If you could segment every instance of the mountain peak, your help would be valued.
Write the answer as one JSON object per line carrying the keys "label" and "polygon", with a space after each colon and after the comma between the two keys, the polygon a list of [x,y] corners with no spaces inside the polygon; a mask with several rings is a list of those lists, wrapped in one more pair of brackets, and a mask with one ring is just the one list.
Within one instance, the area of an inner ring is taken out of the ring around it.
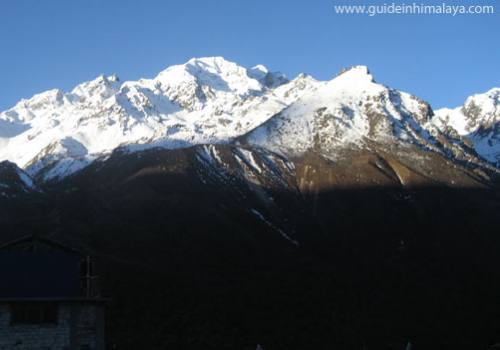
{"label": "mountain peak", "polygon": [[93,80],[77,85],[72,91],[72,95],[77,95],[79,98],[96,100],[93,102],[98,102],[104,99],[111,97],[119,88],[121,84],[118,77],[115,75],[108,76],[100,75]]}
{"label": "mountain peak", "polygon": [[269,73],[269,70],[264,65],[259,64],[251,68],[252,71],[257,71],[263,73],[261,74],[265,74]]}
{"label": "mountain peak", "polygon": [[500,164],[500,88],[494,88],[484,93],[476,94],[467,98],[463,106],[454,109],[444,108],[436,111],[432,122],[443,132],[454,137],[459,136],[469,144],[473,146],[477,153],[492,163]]}
{"label": "mountain peak", "polygon": [[216,69],[222,69],[223,67],[230,66],[237,66],[237,64],[231,61],[225,59],[224,57],[220,56],[209,56],[205,57],[196,57],[192,58],[185,63],[185,65],[203,65]]}
{"label": "mountain peak", "polygon": [[[45,179],[66,175],[119,147],[129,147],[134,150],[154,147],[175,148],[203,144],[230,143],[246,135],[249,143],[280,152],[294,154],[313,150],[335,158],[340,150],[350,147],[362,148],[370,142],[428,145],[430,138],[427,130],[431,108],[420,99],[376,83],[367,66],[353,66],[329,81],[318,81],[303,73],[290,82],[282,73],[271,71],[263,65],[246,68],[219,56],[192,58],[183,64],[172,66],[159,73],[157,78],[123,82],[115,75],[108,76],[102,75],[91,81],[80,84],[69,93],[52,90],[19,102],[13,109],[0,113],[0,160],[14,161],[34,177],[41,176]],[[496,128],[500,120],[500,89],[492,89],[486,94],[472,96],[464,106],[455,111],[467,127],[467,133],[478,131],[477,152],[488,160],[500,159],[496,150],[500,136],[484,137],[485,131]],[[443,117],[443,124],[452,125],[446,113],[435,118]]]}
{"label": "mountain peak", "polygon": [[360,80],[364,80],[370,82],[375,82],[375,81],[368,67],[363,65],[359,65],[350,67],[346,68],[343,68],[334,80],[340,79],[344,80],[353,80],[351,79]]}
{"label": "mountain peak", "polygon": [[213,57],[206,57],[192,58],[183,64],[174,65],[167,68],[158,75],[162,75],[173,72],[186,72],[193,75],[196,75],[196,73],[200,73],[207,72],[215,74],[226,74],[235,73],[246,69],[240,66],[234,62],[227,60],[221,56],[215,56]]}
{"label": "mountain peak", "polygon": [[472,95],[474,96],[469,97],[465,103],[465,105],[469,105],[470,103],[474,103],[480,107],[488,109],[490,113],[500,112],[500,88],[493,88],[488,91],[484,93],[478,94]]}
{"label": "mountain peak", "polygon": [[193,58],[184,64],[172,66],[161,72],[155,79],[163,86],[164,90],[176,90],[178,89],[195,91],[198,88],[205,87],[213,92],[232,93],[236,93],[240,95],[246,95],[253,91],[262,91],[262,87],[259,81],[249,76],[247,69],[236,64],[221,57],[204,57],[200,58]]}

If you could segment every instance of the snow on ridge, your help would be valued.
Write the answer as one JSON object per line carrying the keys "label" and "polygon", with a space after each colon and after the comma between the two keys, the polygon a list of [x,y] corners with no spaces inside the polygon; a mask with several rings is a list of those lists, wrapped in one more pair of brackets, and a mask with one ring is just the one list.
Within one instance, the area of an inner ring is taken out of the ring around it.
{"label": "snow on ridge", "polygon": [[[250,144],[270,149],[280,154],[286,154],[298,155],[318,147],[322,148],[326,147],[332,149],[340,145],[359,145],[363,138],[369,133],[371,124],[367,106],[373,106],[373,113],[390,114],[397,119],[401,119],[398,109],[393,107],[390,98],[390,91],[385,87],[375,83],[373,77],[365,66],[356,66],[342,73],[327,83],[319,84],[316,89],[309,91],[290,104],[282,113],[250,133],[247,140]],[[386,98],[386,100],[382,106],[377,99]]]}
{"label": "snow on ridge", "polygon": [[[2,178],[0,178],[0,188],[6,190],[12,190],[15,192],[21,191],[23,192],[38,191],[37,185],[36,185],[34,180],[30,177],[28,173],[21,169],[14,163],[8,161],[0,162],[0,171],[2,174]],[[5,191],[2,195],[7,195]]]}
{"label": "snow on ridge", "polygon": [[484,159],[495,164],[500,164],[500,88],[494,88],[486,92],[473,95],[467,98],[463,105],[454,109],[444,108],[435,111],[435,115],[432,120],[432,124],[444,133],[453,137],[459,137],[466,142],[470,143],[478,154]]}
{"label": "snow on ridge", "polygon": [[299,242],[290,237],[287,233],[282,230],[274,225],[268,220],[258,211],[255,209],[251,209],[250,212],[252,213],[267,225],[276,231],[284,238],[294,245],[299,247]]}
{"label": "snow on ridge", "polygon": [[[117,76],[100,76],[91,81],[80,84],[67,93],[55,89],[38,94],[27,100],[22,100],[9,110],[0,113],[0,160],[10,160],[22,167],[41,170],[34,162],[46,157],[62,161],[82,158],[82,154],[74,154],[71,147],[62,145],[63,140],[71,140],[75,144],[79,144],[89,162],[97,157],[108,154],[118,147],[130,145],[132,150],[158,146],[168,148],[184,147],[198,144],[227,142],[255,127],[285,107],[289,99],[273,92],[286,81],[278,74],[271,73],[262,65],[248,70],[220,57],[191,59],[184,65],[173,66],[160,73],[156,78],[121,82]],[[60,166],[61,172],[66,174],[69,166]]]}
{"label": "snow on ridge", "polygon": [[[299,156],[308,151],[314,151],[334,160],[350,149],[368,148],[374,143],[387,147],[406,146],[414,146],[420,149],[438,152],[444,155],[448,154],[445,148],[450,146],[437,140],[441,135],[439,129],[433,122],[433,111],[426,102],[413,95],[376,83],[366,66],[356,66],[341,73],[329,82],[318,84],[315,89],[308,91],[292,102],[280,113],[267,121],[242,138],[243,144],[261,147],[286,156]],[[464,149],[465,156],[474,158],[473,154]],[[484,123],[484,116],[480,115],[480,121]]]}
{"label": "snow on ridge", "polygon": [[258,164],[252,152],[243,148],[237,148],[236,151],[236,159],[242,162],[248,167],[259,174],[262,173],[262,169]]}
{"label": "snow on ridge", "polygon": [[[217,91],[236,93],[243,96],[248,94],[252,91],[262,91],[263,87],[259,81],[248,74],[249,70],[240,66],[233,62],[227,61],[221,57],[205,57],[201,58],[194,58],[190,60],[185,64],[172,66],[160,73],[154,80],[167,86],[173,86],[184,83],[187,81],[195,81],[200,84],[207,86]],[[265,70],[267,75],[267,68],[262,68],[263,72]]]}
{"label": "snow on ridge", "polygon": [[33,181],[31,177],[24,172],[19,169],[17,171],[19,177],[23,183],[25,187],[29,188],[30,189],[34,189],[35,187],[34,181]]}
{"label": "snow on ridge", "polygon": [[[418,99],[376,83],[366,66],[355,66],[343,72],[330,81],[324,82],[302,74],[290,81],[283,74],[272,72],[260,64],[250,69],[242,67],[221,57],[194,58],[183,64],[169,67],[153,78],[122,82],[116,75],[100,76],[91,81],[80,84],[69,92],[53,89],[20,101],[11,109],[0,113],[0,159],[13,161],[34,176],[44,169],[47,177],[60,178],[79,170],[97,158],[110,153],[116,148],[125,147],[135,151],[154,147],[175,148],[204,144],[230,143],[243,135],[252,134],[252,143],[282,154],[310,149],[329,150],[341,145],[361,146],[367,136],[409,141],[430,139],[421,125],[426,117],[422,114],[425,107]],[[493,89],[483,98],[477,95],[470,98],[473,103],[481,105],[484,117],[479,118],[477,125],[483,125],[485,120],[490,124],[498,120],[499,89]],[[466,124],[460,125],[463,112],[463,108],[447,113],[459,116],[451,121],[440,118],[446,113],[439,111],[431,124],[441,130],[444,125],[451,125],[463,133]],[[475,146],[484,148],[490,147],[483,137]],[[496,156],[496,144],[483,152]],[[469,114],[473,114],[475,108],[469,108]]]}
{"label": "snow on ridge", "polygon": [[441,128],[451,127],[461,135],[465,135],[473,133],[486,123],[494,123],[500,121],[500,88],[494,88],[484,93],[475,94],[467,98],[463,105],[455,108],[442,108],[435,111],[435,117],[432,119],[434,124]]}

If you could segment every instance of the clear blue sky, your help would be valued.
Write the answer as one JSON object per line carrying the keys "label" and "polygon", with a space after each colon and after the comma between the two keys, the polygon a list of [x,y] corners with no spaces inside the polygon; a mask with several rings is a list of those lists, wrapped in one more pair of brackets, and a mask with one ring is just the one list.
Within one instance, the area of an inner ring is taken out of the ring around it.
{"label": "clear blue sky", "polygon": [[[301,72],[309,73],[319,79],[329,79],[343,67],[358,64],[367,64],[379,82],[413,93],[429,101],[436,107],[460,105],[469,94],[485,91],[500,84],[500,2],[483,0],[482,4],[497,4],[496,15],[466,16],[386,16],[336,15],[333,9],[335,4],[360,4],[362,0],[68,0],[1,0],[0,5],[0,110],[8,109],[20,99],[51,88],[69,90],[77,83],[95,78],[99,74],[116,74],[125,80],[152,77],[167,66],[183,62],[192,57],[220,55],[246,66],[261,63],[274,70],[279,70],[292,77]],[[469,0],[449,1],[454,4],[470,4]],[[371,0],[371,4],[389,2]],[[428,3],[441,3],[441,1],[421,1]]]}

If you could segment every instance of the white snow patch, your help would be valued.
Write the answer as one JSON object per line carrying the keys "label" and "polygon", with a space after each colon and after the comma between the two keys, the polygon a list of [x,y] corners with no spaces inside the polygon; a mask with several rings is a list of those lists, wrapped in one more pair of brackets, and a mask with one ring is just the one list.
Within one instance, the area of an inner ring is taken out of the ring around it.
{"label": "white snow patch", "polygon": [[293,239],[287,234],[282,230],[278,228],[275,226],[263,216],[260,212],[255,209],[251,209],[251,212],[264,222],[269,226],[280,233],[282,236],[293,244],[298,246],[299,244],[299,242]]}
{"label": "white snow patch", "polygon": [[242,161],[249,167],[258,173],[262,173],[262,169],[261,168],[257,163],[254,157],[253,152],[242,148],[238,148],[236,157],[237,159]]}
{"label": "white snow patch", "polygon": [[23,171],[19,169],[17,172],[19,177],[25,186],[30,189],[34,189],[35,187],[34,183],[30,176],[28,175]]}

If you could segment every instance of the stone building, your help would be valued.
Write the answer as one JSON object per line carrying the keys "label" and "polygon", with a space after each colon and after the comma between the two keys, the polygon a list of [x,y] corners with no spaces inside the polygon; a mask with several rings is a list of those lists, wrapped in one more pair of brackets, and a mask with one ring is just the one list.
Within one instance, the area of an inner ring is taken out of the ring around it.
{"label": "stone building", "polygon": [[92,260],[83,254],[49,239],[33,236],[28,236],[0,245],[0,350],[105,350],[104,323],[104,300],[99,296],[98,279],[94,276]]}

